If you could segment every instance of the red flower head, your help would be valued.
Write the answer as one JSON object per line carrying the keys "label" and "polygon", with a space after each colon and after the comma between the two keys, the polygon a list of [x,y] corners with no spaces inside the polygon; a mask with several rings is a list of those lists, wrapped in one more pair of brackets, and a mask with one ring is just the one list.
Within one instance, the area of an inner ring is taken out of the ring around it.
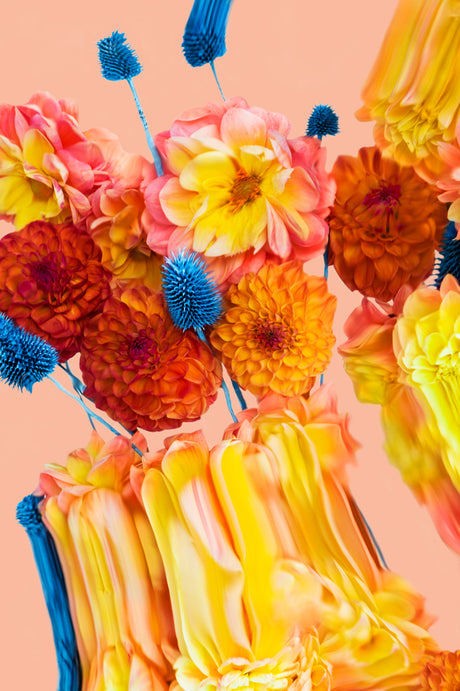
{"label": "red flower head", "polygon": [[216,399],[221,380],[221,367],[207,346],[190,330],[183,333],[174,326],[166,311],[161,295],[149,291],[145,288],[132,288],[112,297],[105,303],[103,313],[86,326],[80,364],[87,393],[99,408],[130,430],[140,427],[150,431],[179,427],[182,422],[197,420]]}
{"label": "red flower head", "polygon": [[86,232],[78,229],[71,223],[57,225],[41,221],[34,221],[19,231],[4,236],[0,241],[0,310],[8,314],[16,323],[51,343],[59,352],[62,362],[79,352],[84,324],[102,309],[103,304],[110,294],[109,281],[111,276],[101,265],[101,252]]}

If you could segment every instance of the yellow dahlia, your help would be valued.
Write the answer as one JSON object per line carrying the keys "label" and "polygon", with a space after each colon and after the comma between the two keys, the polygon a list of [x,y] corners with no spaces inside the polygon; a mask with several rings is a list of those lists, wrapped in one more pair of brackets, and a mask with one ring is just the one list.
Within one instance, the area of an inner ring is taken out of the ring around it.
{"label": "yellow dahlia", "polygon": [[420,288],[410,295],[405,304],[402,317],[398,319],[395,329],[395,350],[400,367],[407,375],[408,381],[419,393],[430,407],[445,443],[444,463],[454,485],[460,492],[460,443],[457,431],[460,425],[460,378],[459,374],[460,354],[460,289],[458,283],[451,275],[447,275],[442,282],[439,291],[424,287]]}
{"label": "yellow dahlia", "polygon": [[446,207],[438,201],[436,190],[420,178],[411,167],[402,167],[390,159],[385,159],[374,146],[359,149],[358,157],[338,156],[332,172],[337,184],[337,193],[329,221],[330,227],[329,263],[333,264],[340,277],[351,290],[359,290],[363,295],[388,301],[394,298],[398,290],[405,284],[415,287],[432,272],[436,249],[441,240],[447,219]]}
{"label": "yellow dahlia", "polygon": [[222,320],[211,332],[211,343],[232,377],[241,386],[259,397],[271,392],[289,396],[307,393],[311,388],[315,377],[325,370],[330,360],[335,339],[332,330],[332,323],[336,305],[336,298],[328,292],[326,280],[321,277],[305,275],[300,262],[291,262],[279,265],[266,265],[255,274],[251,273],[244,276],[236,286],[231,286],[226,295],[228,306]]}
{"label": "yellow dahlia", "polygon": [[221,383],[221,367],[207,345],[191,331],[182,332],[174,326],[167,312],[161,295],[140,287],[123,291],[107,301],[101,314],[87,324],[84,333],[80,364],[87,395],[103,410],[130,430],[138,427],[149,430],[166,429],[180,426],[185,421],[197,420],[215,400]]}
{"label": "yellow dahlia", "polygon": [[364,105],[357,113],[358,120],[376,120],[374,132],[375,140],[380,149],[403,165],[415,165],[420,173],[431,178],[436,176],[444,166],[439,157],[438,144],[454,140],[456,126],[460,113],[460,41],[459,6],[457,0],[400,0],[374,65],[368,77],[362,93]]}

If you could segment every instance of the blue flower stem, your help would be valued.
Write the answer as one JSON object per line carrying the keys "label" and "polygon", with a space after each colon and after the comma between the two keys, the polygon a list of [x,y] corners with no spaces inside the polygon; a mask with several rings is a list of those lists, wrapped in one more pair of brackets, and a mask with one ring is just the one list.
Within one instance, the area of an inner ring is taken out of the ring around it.
{"label": "blue flower stem", "polygon": [[211,68],[217,85],[223,100],[225,101],[226,100],[221,86],[219,81],[215,67],[214,60],[211,60],[210,63]]}
{"label": "blue flower stem", "polygon": [[144,113],[136,90],[131,76],[126,79],[132,92],[144,130],[149,148],[152,154],[156,171],[158,176],[163,175],[163,168],[160,156],[157,148],[154,143],[152,136],[150,132],[146,118]]}
{"label": "blue flower stem", "polygon": [[[94,401],[85,394],[85,386],[83,382],[73,373],[67,360],[64,367],[60,362],[59,366],[67,373],[70,378],[72,382],[73,387],[80,399],[83,404],[83,396],[92,402]],[[118,423],[129,435],[133,436],[136,432],[126,428],[122,423]],[[87,413],[90,420],[91,426],[95,429],[91,416]]]}
{"label": "blue flower stem", "polygon": [[[114,434],[118,436],[122,436],[120,432],[118,431],[105,420],[101,417],[92,411],[88,407],[83,400],[77,396],[76,396],[63,387],[55,378],[48,374],[48,379],[50,379],[58,388],[60,390],[78,403],[79,403],[88,415],[102,424],[107,428]],[[141,451],[132,443],[132,447],[139,455],[143,455]]]}
{"label": "blue flower stem", "polygon": [[360,516],[368,532],[372,542],[376,550],[380,560],[383,566],[387,569],[389,568],[387,563],[383,555],[383,553],[377,541],[373,532],[356,502],[354,504],[359,513]]}
{"label": "blue flower stem", "polygon": [[[326,247],[323,256],[324,264],[324,268],[323,275],[327,282],[328,278],[328,267],[329,251],[330,233],[328,228],[328,233]],[[323,385],[324,379],[324,373],[322,373],[320,377],[320,385]]]}
{"label": "blue flower stem", "polygon": [[[233,410],[230,394],[227,384],[225,382],[223,376],[221,386],[224,392],[225,397],[227,406],[233,420],[235,423],[239,422]],[[203,331],[201,328],[196,328],[196,333],[200,339],[206,344],[213,354],[214,354],[210,344],[209,344]]]}
{"label": "blue flower stem", "polygon": [[247,408],[247,404],[245,400],[242,392],[237,382],[232,379],[231,382],[234,390],[236,394],[242,410],[246,410]]}
{"label": "blue flower stem", "polygon": [[[80,400],[80,403],[83,403],[83,392],[85,388],[83,384],[73,373],[70,368],[67,360],[64,367],[60,362],[59,365],[68,375],[72,381],[72,385],[78,396]],[[94,431],[96,428],[91,415],[86,411],[85,411],[91,426]]]}
{"label": "blue flower stem", "polygon": [[44,524],[38,509],[38,503],[44,498],[28,494],[17,506],[17,519],[25,529],[30,540],[46,604],[51,622],[59,673],[58,691],[80,691],[82,682],[81,665],[73,626],[65,581],[61,565],[53,538]]}

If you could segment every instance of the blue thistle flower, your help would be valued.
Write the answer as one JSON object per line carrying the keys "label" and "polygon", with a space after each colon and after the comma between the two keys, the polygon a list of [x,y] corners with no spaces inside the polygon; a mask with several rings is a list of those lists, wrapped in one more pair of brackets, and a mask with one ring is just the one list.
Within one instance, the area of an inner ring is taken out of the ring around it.
{"label": "blue thistle flower", "polygon": [[332,108],[327,105],[318,105],[314,107],[308,121],[308,126],[305,134],[310,137],[316,136],[321,140],[323,136],[330,135],[334,135],[339,132],[338,117]]}
{"label": "blue thistle flower", "polygon": [[43,498],[42,496],[28,495],[17,505],[16,516],[18,521],[25,529],[31,543],[52,627],[59,672],[59,680],[58,691],[80,691],[82,680],[81,666],[64,577],[54,541],[42,520],[38,505]]}
{"label": "blue thistle flower", "polygon": [[193,67],[201,66],[207,63],[212,63],[215,58],[223,56],[226,51],[225,36],[230,8],[233,0],[195,0],[185,28],[182,45],[183,52],[188,63]]}
{"label": "blue thistle flower", "polygon": [[446,227],[441,244],[439,248],[440,257],[435,260],[435,264],[433,276],[434,280],[434,286],[439,289],[442,281],[447,274],[452,274],[460,283],[460,240],[456,239],[457,229],[456,231],[455,223],[451,221]]}
{"label": "blue thistle flower", "polygon": [[33,384],[40,381],[48,375],[52,373],[59,360],[58,352],[53,346],[37,336],[16,325],[7,315],[0,313],[0,380],[5,381],[11,386],[19,388],[22,392],[24,387],[31,393]]}
{"label": "blue thistle flower", "polygon": [[97,43],[99,51],[99,59],[103,77],[111,81],[116,81],[133,78],[142,72],[142,67],[134,51],[128,44],[124,33],[114,31],[111,36],[99,40]]}
{"label": "blue thistle flower", "polygon": [[210,276],[203,261],[196,253],[181,249],[177,254],[165,259],[162,270],[163,280],[163,290],[167,307],[172,320],[176,326],[182,330],[193,329],[200,333],[204,327],[215,323],[220,316],[222,309],[222,301],[221,296],[214,281]]}

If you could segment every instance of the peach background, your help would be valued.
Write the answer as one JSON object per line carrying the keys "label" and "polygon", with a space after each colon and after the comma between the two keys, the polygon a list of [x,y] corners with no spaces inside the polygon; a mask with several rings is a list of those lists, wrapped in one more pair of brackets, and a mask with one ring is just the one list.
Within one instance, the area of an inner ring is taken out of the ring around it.
{"label": "peach background", "polygon": [[[1,101],[18,104],[26,101],[35,90],[48,90],[58,97],[71,97],[79,103],[82,128],[104,126],[119,134],[125,149],[149,154],[127,85],[105,82],[99,74],[95,41],[117,29],[125,32],[145,67],[136,82],[152,132],[165,129],[172,118],[184,109],[220,98],[208,66],[192,70],[181,56],[181,36],[193,0],[129,0],[82,0],[73,6],[58,0],[3,3],[0,60],[2,67]],[[355,153],[360,146],[372,144],[371,126],[358,123],[352,114],[360,104],[360,90],[394,10],[397,0],[323,0],[316,2],[300,0],[235,0],[227,34],[228,54],[217,62],[218,73],[226,95],[241,94],[252,104],[283,112],[291,119],[293,135],[303,134],[311,108],[318,103],[330,103],[340,116],[341,134],[328,142],[329,166],[339,153]],[[86,417],[78,407],[47,382],[35,387],[33,395],[16,393],[0,383],[0,415],[2,466],[0,517],[3,560],[0,574],[2,687],[17,690],[49,691],[57,685],[57,671],[50,627],[27,537],[15,521],[15,505],[23,495],[33,490],[44,462],[60,462],[71,449],[85,445],[90,435]],[[378,408],[357,404],[337,356],[326,377],[335,382],[340,395],[340,409],[351,413],[352,432],[363,443],[358,467],[351,472],[352,485],[361,507],[375,533],[391,567],[412,581],[428,597],[428,608],[440,618],[432,630],[444,647],[460,648],[460,620],[459,560],[440,542],[428,518],[382,455]],[[359,298],[348,293],[333,274],[329,283],[340,298],[335,328],[340,343],[342,322]],[[210,441],[218,440],[218,430],[230,421],[221,399],[203,422]],[[161,442],[150,435],[151,447]],[[9,232],[9,226],[2,224],[0,232]]]}

